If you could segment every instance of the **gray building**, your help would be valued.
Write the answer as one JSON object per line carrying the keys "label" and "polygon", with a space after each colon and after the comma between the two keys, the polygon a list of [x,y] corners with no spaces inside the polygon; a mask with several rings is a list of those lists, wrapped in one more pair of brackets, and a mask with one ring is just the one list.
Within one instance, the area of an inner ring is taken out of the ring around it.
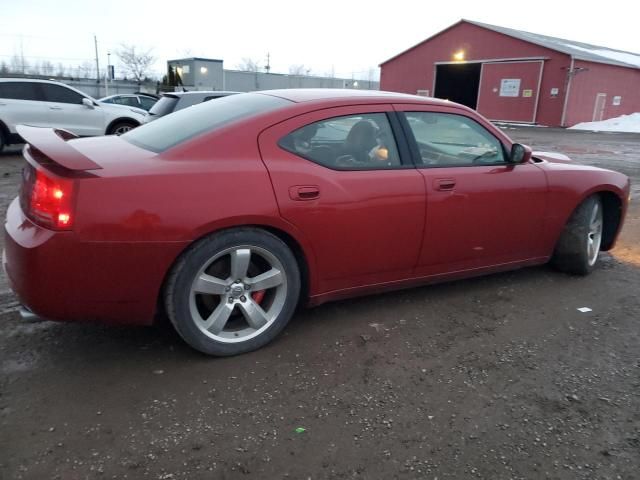
{"label": "gray building", "polygon": [[181,59],[170,60],[166,63],[179,75],[185,90],[216,90],[239,91],[245,92],[259,90],[287,88],[351,88],[379,90],[379,81],[327,77],[309,76],[227,70],[223,69],[223,60],[193,57]]}

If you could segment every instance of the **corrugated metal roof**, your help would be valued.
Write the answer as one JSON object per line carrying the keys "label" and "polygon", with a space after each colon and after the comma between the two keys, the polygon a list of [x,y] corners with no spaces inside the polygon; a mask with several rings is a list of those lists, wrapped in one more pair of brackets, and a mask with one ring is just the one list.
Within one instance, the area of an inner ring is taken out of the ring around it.
{"label": "corrugated metal roof", "polygon": [[588,44],[519,30],[463,19],[462,21],[525,41],[531,43],[539,45],[552,50],[561,52],[572,56],[576,59],[627,67],[636,68],[640,68],[640,54],[612,49],[605,47]]}

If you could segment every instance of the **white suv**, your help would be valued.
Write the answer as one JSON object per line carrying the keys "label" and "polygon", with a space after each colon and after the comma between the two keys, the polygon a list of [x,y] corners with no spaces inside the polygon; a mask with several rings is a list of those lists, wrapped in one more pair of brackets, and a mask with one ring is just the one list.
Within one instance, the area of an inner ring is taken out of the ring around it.
{"label": "white suv", "polygon": [[136,108],[99,102],[78,90],[58,82],[43,80],[15,78],[0,78],[0,152],[5,145],[23,142],[16,130],[16,125],[21,124],[36,126],[61,128],[80,136],[93,136],[109,134],[121,134],[143,123],[146,114],[144,110]]}

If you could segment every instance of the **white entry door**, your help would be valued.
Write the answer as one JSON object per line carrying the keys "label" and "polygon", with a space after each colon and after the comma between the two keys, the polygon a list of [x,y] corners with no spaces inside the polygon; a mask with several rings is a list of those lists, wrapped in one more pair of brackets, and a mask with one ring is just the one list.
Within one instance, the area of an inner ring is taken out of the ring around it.
{"label": "white entry door", "polygon": [[606,106],[606,101],[607,93],[598,93],[596,97],[592,121],[600,121],[603,119],[605,104]]}

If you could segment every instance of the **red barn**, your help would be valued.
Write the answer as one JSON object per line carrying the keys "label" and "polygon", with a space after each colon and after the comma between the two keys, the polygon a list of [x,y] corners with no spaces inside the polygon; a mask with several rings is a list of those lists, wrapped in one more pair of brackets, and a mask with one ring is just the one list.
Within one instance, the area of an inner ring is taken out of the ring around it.
{"label": "red barn", "polygon": [[640,111],[640,54],[636,54],[467,20],[462,20],[381,64],[381,89],[443,98],[467,105],[492,120],[541,124],[553,126],[570,126],[580,122],[602,120]]}

